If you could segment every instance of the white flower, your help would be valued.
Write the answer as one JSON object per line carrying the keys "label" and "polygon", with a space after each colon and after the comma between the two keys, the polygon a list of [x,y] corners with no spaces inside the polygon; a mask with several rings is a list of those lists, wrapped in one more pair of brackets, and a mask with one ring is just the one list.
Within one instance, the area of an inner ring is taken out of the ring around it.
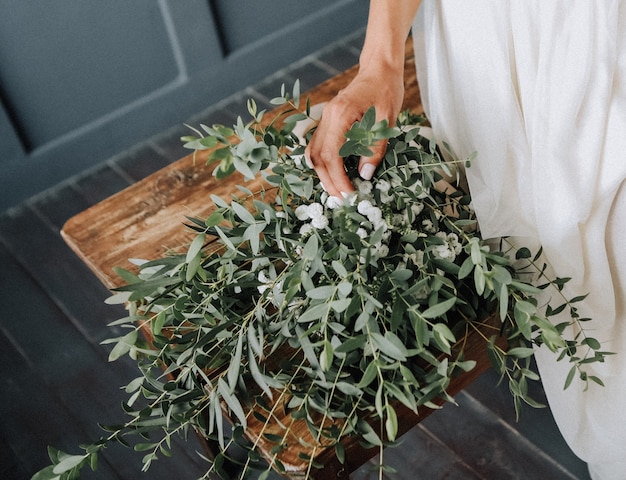
{"label": "white flower", "polygon": [[369,211],[373,208],[373,207],[372,203],[368,200],[363,200],[358,203],[357,207],[357,211],[362,215],[363,215],[367,216]]}
{"label": "white flower", "polygon": [[421,202],[415,202],[411,204],[410,209],[414,216],[418,216],[423,210],[425,205]]}
{"label": "white flower", "polygon": [[382,203],[387,204],[393,201],[393,196],[385,192],[381,192],[380,197]]}
{"label": "white flower", "polygon": [[329,222],[328,218],[322,215],[311,219],[311,226],[314,228],[319,229],[323,229],[329,226]]}
{"label": "white flower", "polygon": [[458,236],[453,233],[446,234],[445,232],[437,232],[436,235],[437,237],[442,239],[445,243],[441,245],[436,246],[433,250],[433,252],[436,257],[453,261],[456,257],[461,251],[462,247],[458,240]]}
{"label": "white flower", "polygon": [[275,215],[276,215],[277,218],[286,218],[286,216],[285,212],[281,211],[277,211]]}
{"label": "white flower", "polygon": [[326,199],[325,206],[330,209],[334,209],[339,207],[343,205],[343,200],[337,197],[333,196],[330,196]]}
{"label": "white flower", "polygon": [[366,214],[367,217],[370,222],[375,223],[380,222],[382,219],[382,212],[380,208],[376,207],[371,207]]}
{"label": "white flower", "polygon": [[367,238],[368,234],[366,230],[363,228],[359,228],[356,232],[357,235],[362,239],[363,239]]}
{"label": "white flower", "polygon": [[433,232],[434,230],[433,224],[431,220],[430,219],[426,219],[422,221],[422,225],[425,231]]}
{"label": "white flower", "polygon": [[391,186],[389,182],[385,180],[379,180],[376,184],[376,189],[380,190],[382,192],[386,193],[390,190]]}
{"label": "white flower", "polygon": [[458,255],[462,250],[462,245],[459,241],[458,236],[454,233],[449,233],[447,239],[448,243],[456,255]]}
{"label": "white flower", "polygon": [[309,218],[314,219],[318,217],[323,216],[324,212],[323,206],[319,203],[316,202],[311,204],[307,207],[307,211]]}
{"label": "white flower", "polygon": [[448,259],[453,260],[454,258],[454,253],[452,252],[447,244],[443,244],[445,245],[439,245],[435,247],[434,246],[433,252],[436,258],[437,257],[443,259]]}
{"label": "white flower", "polygon": [[354,180],[354,184],[360,194],[364,195],[368,195],[372,192],[373,186],[372,182],[358,178]]}
{"label": "white flower", "polygon": [[303,236],[307,235],[312,232],[313,228],[311,224],[309,223],[305,223],[300,227],[299,234]]}
{"label": "white flower", "polygon": [[309,218],[308,210],[308,206],[306,205],[299,205],[294,212],[298,220],[303,221],[308,220]]}
{"label": "white flower", "polygon": [[386,257],[389,253],[389,247],[385,244],[378,244],[375,249],[375,255],[377,258],[381,258]]}
{"label": "white flower", "polygon": [[389,230],[389,226],[384,219],[380,218],[371,221],[375,231],[376,230],[382,229],[384,233],[385,232]]}
{"label": "white flower", "polygon": [[418,250],[410,254],[405,253],[402,259],[406,262],[411,261],[414,265],[418,267],[418,268],[423,266],[424,264],[423,260],[424,258],[424,251],[420,250]]}

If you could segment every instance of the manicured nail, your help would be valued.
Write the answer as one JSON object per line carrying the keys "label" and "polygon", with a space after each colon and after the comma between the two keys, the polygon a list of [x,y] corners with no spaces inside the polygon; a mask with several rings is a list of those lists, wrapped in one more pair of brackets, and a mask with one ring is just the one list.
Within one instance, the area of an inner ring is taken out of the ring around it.
{"label": "manicured nail", "polygon": [[342,196],[344,199],[349,197],[350,195],[350,193],[344,192],[340,192]]}
{"label": "manicured nail", "polygon": [[375,171],[376,167],[374,165],[367,163],[366,163],[360,168],[359,173],[362,179],[367,180],[371,180]]}

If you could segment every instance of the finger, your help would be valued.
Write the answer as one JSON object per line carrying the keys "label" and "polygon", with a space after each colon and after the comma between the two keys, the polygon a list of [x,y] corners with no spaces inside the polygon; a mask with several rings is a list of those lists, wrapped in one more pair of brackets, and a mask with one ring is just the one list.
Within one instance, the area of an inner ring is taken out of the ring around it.
{"label": "finger", "polygon": [[369,157],[361,157],[358,169],[360,177],[365,180],[371,180],[386,151],[387,144],[387,140],[381,140],[375,145],[369,148],[374,153]]}
{"label": "finger", "polygon": [[305,151],[305,157],[307,162],[314,168],[323,187],[329,194],[340,198],[346,194],[353,191],[354,187],[348,178],[344,168],[343,158],[338,155],[338,153],[332,154],[333,149],[320,150],[320,153],[316,154],[310,144]]}

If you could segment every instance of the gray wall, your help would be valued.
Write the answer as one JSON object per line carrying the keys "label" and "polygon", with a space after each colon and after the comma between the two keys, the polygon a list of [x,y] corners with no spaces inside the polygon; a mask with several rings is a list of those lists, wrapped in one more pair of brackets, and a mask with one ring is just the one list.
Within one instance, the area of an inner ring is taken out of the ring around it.
{"label": "gray wall", "polygon": [[364,25],[367,14],[367,0],[132,0],[57,0],[46,2],[39,0],[0,0],[0,211],[91,166],[168,127],[181,123],[188,117],[227,96]]}

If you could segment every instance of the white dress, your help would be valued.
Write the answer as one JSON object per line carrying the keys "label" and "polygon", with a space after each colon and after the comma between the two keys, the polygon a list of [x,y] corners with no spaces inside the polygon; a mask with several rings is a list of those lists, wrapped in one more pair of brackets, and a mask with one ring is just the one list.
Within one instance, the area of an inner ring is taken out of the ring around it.
{"label": "white dress", "polygon": [[424,0],[413,27],[418,78],[423,102],[437,138],[448,142],[459,157],[467,157],[475,150],[477,157],[467,172],[473,203],[485,237],[512,236],[526,237],[523,242],[543,244],[547,259],[560,277],[573,277],[568,288],[569,296],[590,293],[580,311],[594,319],[586,328],[603,344],[603,349],[618,353],[602,364],[592,364],[591,372],[604,380],[606,388],[592,384],[585,393],[580,382],[563,389],[570,363],[556,361],[554,355],[540,348],[536,356],[551,410],[566,441],[577,455],[587,462],[593,479],[626,480],[626,1],[610,0]]}

